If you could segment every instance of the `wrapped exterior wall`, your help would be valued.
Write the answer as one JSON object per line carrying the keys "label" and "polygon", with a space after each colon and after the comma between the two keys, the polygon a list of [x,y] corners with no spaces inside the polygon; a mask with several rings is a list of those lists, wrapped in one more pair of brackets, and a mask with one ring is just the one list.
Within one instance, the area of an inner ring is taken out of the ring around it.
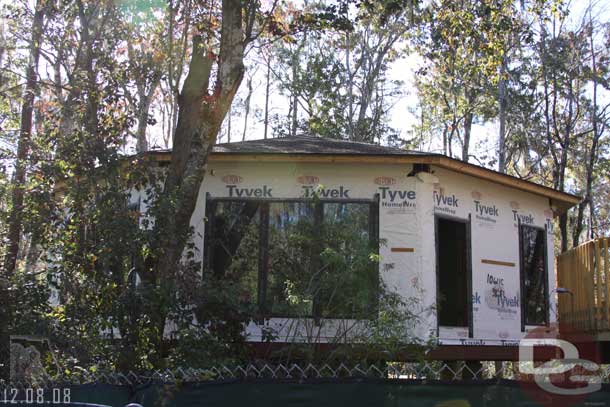
{"label": "wrapped exterior wall", "polygon": [[[330,196],[340,199],[379,199],[380,277],[388,288],[408,298],[418,297],[423,318],[416,334],[423,339],[438,335],[440,344],[515,346],[531,327],[522,328],[521,311],[519,224],[527,224],[546,229],[547,247],[548,293],[556,287],[553,265],[553,247],[552,212],[548,198],[433,166],[429,172],[414,174],[411,164],[336,163],[241,161],[222,160],[211,163],[199,194],[199,200],[191,221],[198,254],[202,259],[205,236],[206,196],[216,198],[246,196],[280,199],[302,198],[313,188],[321,186]],[[472,310],[472,336],[467,328],[437,327],[436,313],[430,310],[436,306],[436,269],[435,218],[436,214],[470,221],[471,236]],[[265,323],[279,333],[277,340],[282,342],[305,341],[314,325],[302,322],[295,330],[294,321],[274,317]],[[331,341],[339,325],[346,321],[326,321],[316,335],[320,341]],[[252,322],[247,328],[250,341],[260,341],[263,337],[262,325]],[[555,296],[549,294],[549,322],[556,320]],[[491,294],[501,289],[502,298]]]}

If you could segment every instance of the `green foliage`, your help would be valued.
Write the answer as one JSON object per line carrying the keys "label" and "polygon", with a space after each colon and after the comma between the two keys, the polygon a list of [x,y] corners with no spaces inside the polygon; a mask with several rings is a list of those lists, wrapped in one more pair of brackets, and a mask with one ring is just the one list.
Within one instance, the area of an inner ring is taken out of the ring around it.
{"label": "green foliage", "polygon": [[[289,114],[285,121],[280,120],[275,127],[276,134],[284,135],[304,132],[325,137],[368,142],[382,142],[395,143],[398,135],[396,130],[389,126],[389,109],[402,94],[400,88],[404,83],[388,78],[389,65],[401,55],[399,43],[406,38],[410,25],[411,7],[399,7],[394,10],[392,5],[379,3],[361,3],[355,13],[354,22],[348,27],[320,32],[307,32],[291,36],[289,41],[276,44],[272,49],[278,66],[273,69],[274,75],[280,84],[280,91],[291,99]],[[345,16],[351,15],[346,9]]]}
{"label": "green foliage", "polygon": [[[224,289],[228,294],[220,303],[226,307],[238,301],[245,312],[241,320],[238,315],[229,315],[245,325],[251,317],[255,320],[272,318],[262,333],[264,340],[273,341],[279,338],[282,342],[295,343],[270,356],[275,359],[319,361],[334,360],[389,360],[406,352],[413,357],[419,355],[430,345],[419,337],[415,329],[425,313],[433,312],[421,304],[421,289],[407,299],[385,286],[379,275],[378,243],[372,237],[374,220],[370,218],[372,207],[368,204],[322,202],[315,195],[311,202],[236,203],[229,201],[209,201],[212,240],[207,240],[210,265],[209,275],[221,275]],[[331,353],[315,351],[321,343],[329,343],[334,349]],[[261,258],[269,258],[268,267],[260,269]],[[261,242],[260,237],[268,234],[268,239]],[[271,321],[284,321],[278,325]],[[269,221],[264,221],[268,212]]]}
{"label": "green foliage", "polygon": [[191,295],[185,294],[181,303],[180,312],[172,313],[171,318],[177,322],[177,329],[174,335],[173,345],[169,355],[169,365],[176,367],[211,367],[223,364],[237,364],[248,359],[249,353],[245,343],[246,337],[243,329],[256,313],[252,303],[245,301],[241,295],[241,288],[229,278],[220,278],[205,273],[202,279],[197,275],[196,280],[188,283],[189,287],[187,292]]}
{"label": "green foliage", "polygon": [[524,23],[518,19],[518,15],[514,1],[433,1],[426,9],[414,47],[423,57],[427,63],[417,72],[416,81],[421,108],[421,121],[417,132],[425,133],[427,138],[441,140],[444,154],[454,156],[453,145],[456,141],[462,147],[461,158],[467,161],[469,153],[468,143],[473,122],[488,120],[496,115],[496,86],[501,76],[500,69],[506,54],[510,49],[515,37],[519,37]]}
{"label": "green foliage", "polygon": [[[163,188],[166,172],[153,162],[125,159],[132,146],[136,124],[151,124],[162,115],[164,142],[169,143],[177,122],[177,99],[194,31],[208,37],[209,59],[216,61],[221,18],[219,4],[138,0],[115,2],[44,2],[48,7],[36,97],[34,130],[29,148],[21,245],[17,274],[1,281],[7,318],[1,321],[7,332],[50,337],[55,358],[70,372],[85,368],[132,370],[182,366],[204,367],[248,359],[244,326],[274,313],[293,316],[296,332],[308,331],[303,349],[289,349],[279,357],[315,360],[321,332],[338,320],[338,335],[325,339],[338,347],[328,358],[388,360],[404,351],[417,353],[431,344],[415,335],[415,327],[427,310],[417,298],[402,298],[379,282],[377,241],[371,248],[366,211],[341,212],[341,205],[328,205],[322,228],[306,216],[270,226],[268,252],[271,271],[264,303],[258,304],[258,225],[251,222],[242,232],[241,241],[223,275],[217,275],[198,262],[203,258],[193,243],[192,230],[167,231],[154,220],[173,220],[182,196]],[[443,153],[458,156],[452,149],[461,145],[463,158],[469,158],[467,137],[474,124],[494,121],[499,113],[497,96],[499,83],[506,83],[508,173],[587,196],[590,213],[579,220],[577,212],[565,220],[564,229],[572,229],[576,241],[586,221],[591,235],[607,233],[608,227],[608,106],[593,101],[591,87],[609,91],[609,26],[592,20],[567,29],[568,8],[562,1],[511,1],[437,0],[429,2],[367,1],[307,4],[303,9],[287,3],[251,21],[270,44],[273,77],[291,104],[289,118],[276,116],[275,134],[293,134],[301,131],[326,137],[389,144],[400,143],[398,131],[389,125],[391,106],[405,94],[404,82],[390,80],[390,67],[408,52],[417,51],[424,61],[416,79],[421,121],[416,131],[423,141],[443,142]],[[4,242],[13,186],[11,179],[20,122],[19,116],[32,13],[27,2],[3,5],[4,24],[0,42],[0,234]],[[172,242],[186,242],[182,264],[163,274],[157,266],[165,253],[156,249]],[[262,334],[266,341],[277,340],[281,333],[266,325]],[[486,165],[495,166],[495,151],[477,158]],[[147,96],[156,110],[152,115],[144,108]],[[60,302],[49,307],[48,296]],[[46,361],[56,370],[54,357]]]}

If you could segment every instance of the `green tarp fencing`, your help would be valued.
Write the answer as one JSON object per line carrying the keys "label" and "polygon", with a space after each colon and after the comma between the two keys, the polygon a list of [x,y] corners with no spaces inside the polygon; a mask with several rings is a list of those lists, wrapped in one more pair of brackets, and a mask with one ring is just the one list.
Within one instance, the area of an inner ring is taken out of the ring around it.
{"label": "green tarp fencing", "polygon": [[[399,406],[448,407],[529,407],[541,405],[528,396],[517,382],[509,381],[431,382],[396,380],[314,380],[303,382],[271,381],[264,380],[191,383],[173,385],[151,384],[134,387],[101,384],[74,386],[70,387],[71,401],[101,404],[117,407],[122,407],[131,402],[139,403],[146,407],[162,406],[171,407],[270,407],[274,406],[291,407],[335,407],[339,406],[360,407],[395,407]],[[572,405],[593,406],[610,406],[610,387],[605,385],[602,390],[587,396],[586,400]]]}

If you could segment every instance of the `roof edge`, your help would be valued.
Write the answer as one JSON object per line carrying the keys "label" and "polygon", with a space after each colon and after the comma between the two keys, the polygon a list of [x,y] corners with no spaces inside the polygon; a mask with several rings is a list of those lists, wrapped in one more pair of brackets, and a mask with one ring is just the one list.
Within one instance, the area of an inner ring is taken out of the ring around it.
{"label": "roof edge", "polygon": [[[373,154],[324,154],[302,153],[259,153],[237,152],[211,152],[210,157],[210,162],[244,161],[253,162],[345,163],[372,164],[411,164],[416,163],[433,165],[467,175],[549,198],[554,211],[556,215],[562,214],[583,199],[579,196],[556,190],[552,188],[496,171],[439,154],[432,153],[424,154],[389,154],[385,155]],[[146,153],[155,156],[156,161],[171,161],[171,152],[150,152]]]}
{"label": "roof edge", "polygon": [[439,156],[437,166],[464,174],[491,181],[503,185],[549,198],[555,214],[559,215],[566,212],[571,207],[581,202],[582,197],[569,193],[556,190],[552,188],[496,171],[444,156]]}

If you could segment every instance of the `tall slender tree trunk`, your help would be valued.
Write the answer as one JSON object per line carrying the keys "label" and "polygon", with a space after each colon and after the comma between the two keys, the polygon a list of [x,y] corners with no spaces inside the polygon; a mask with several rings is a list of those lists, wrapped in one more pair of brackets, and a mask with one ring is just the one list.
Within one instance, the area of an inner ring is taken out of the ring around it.
{"label": "tall slender tree trunk", "polygon": [[291,97],[291,121],[290,136],[296,136],[298,125],[298,103],[299,105],[298,97],[297,86],[300,57],[302,51],[304,47],[307,42],[307,32],[305,32],[302,39],[297,48],[292,56],[292,62],[291,60],[292,70],[292,79],[293,83]]}
{"label": "tall slender tree trunk", "polygon": [[227,142],[230,143],[231,143],[232,119],[232,107],[230,107],[228,112],[227,130]]}
{"label": "tall slender tree trunk", "polygon": [[463,137],[462,156],[462,161],[469,162],[469,148],[471,136],[471,132],[473,120],[473,114],[473,112],[466,113],[464,120],[464,133]]}
{"label": "tall slender tree trunk", "polygon": [[17,157],[13,179],[12,204],[10,215],[8,220],[7,249],[0,279],[0,379],[10,380],[10,340],[11,328],[13,324],[13,304],[12,295],[13,291],[9,290],[11,279],[15,272],[23,228],[23,214],[27,161],[30,147],[33,116],[34,102],[38,80],[37,75],[45,13],[45,0],[37,0],[32,25],[32,33],[29,60],[26,70],[26,82],[21,109],[21,119],[19,136],[17,148]]}
{"label": "tall slender tree trunk", "polygon": [[244,102],[244,125],[242,135],[242,141],[246,140],[248,122],[250,111],[250,104],[251,98],[253,91],[253,83],[252,85],[253,77],[254,73],[252,76],[249,76],[247,81],[246,81],[248,92]]}
{"label": "tall slender tree trunk", "polygon": [[264,123],[264,139],[268,138],[269,111],[269,105],[270,87],[271,65],[271,54],[269,54],[269,58],[267,61],[266,83],[265,90],[265,100]]}
{"label": "tall slender tree trunk", "polygon": [[500,69],[500,77],[498,85],[499,128],[498,145],[498,171],[502,173],[506,173],[506,108],[507,104],[506,95],[506,80],[505,78],[507,62],[507,57],[504,55]]}
{"label": "tall slender tree trunk", "polygon": [[594,39],[593,21],[590,14],[590,23],[589,41],[591,60],[591,66],[593,87],[591,113],[592,135],[591,145],[589,149],[585,169],[586,178],[584,198],[579,205],[573,232],[573,247],[579,246],[580,241],[580,237],[584,228],[584,214],[587,204],[589,207],[589,227],[587,235],[591,240],[594,236],[593,230],[594,208],[594,204],[592,190],[598,153],[598,145],[600,136],[599,132],[597,106],[598,81],[597,74],[597,64]]}
{"label": "tall slender tree trunk", "polygon": [[[155,239],[152,245],[151,256],[147,261],[150,271],[145,277],[161,298],[149,313],[155,317],[151,323],[157,333],[149,339],[158,359],[162,356],[164,330],[168,312],[163,305],[174,293],[175,278],[180,268],[180,262],[189,237],[190,221],[196,205],[200,188],[206,172],[209,154],[216,141],[219,131],[243,78],[245,68],[243,63],[244,57],[245,38],[249,38],[249,33],[243,29],[242,0],[223,0],[219,57],[215,58],[200,35],[194,37],[189,71],[184,81],[178,100],[178,121],[172,151],[172,157],[159,205],[169,211],[166,216],[160,216],[155,223],[154,233]],[[218,64],[214,81],[213,92],[208,91],[214,64]]]}
{"label": "tall slender tree trunk", "polygon": [[[6,52],[5,26],[3,21],[0,21],[0,66],[3,66],[4,56]],[[4,76],[0,71],[0,87],[3,88],[4,86]]]}
{"label": "tall slender tree trunk", "polygon": [[448,128],[446,124],[445,123],[443,130],[442,136],[443,148],[443,153],[446,157],[447,156],[449,155],[448,146]]}
{"label": "tall slender tree trunk", "polygon": [[27,159],[30,150],[31,136],[33,124],[33,112],[35,95],[38,82],[37,75],[44,20],[45,7],[46,1],[38,0],[36,4],[32,25],[32,32],[29,61],[26,72],[26,82],[21,109],[21,119],[16,161],[13,181],[12,204],[9,220],[7,239],[8,243],[4,266],[6,277],[10,277],[14,273],[19,252],[22,230],[24,196],[25,192]]}
{"label": "tall slender tree trunk", "polygon": [[598,150],[598,143],[601,136],[598,120],[598,85],[597,62],[597,57],[595,49],[592,13],[591,8],[589,8],[591,29],[590,34],[591,64],[593,83],[592,108],[592,116],[593,140],[588,164],[586,192],[589,208],[590,225],[589,232],[589,238],[593,239],[595,235],[594,223],[595,219],[595,200],[592,191],[595,173],[594,168],[597,160]]}
{"label": "tall slender tree trunk", "polygon": [[[568,152],[570,148],[570,142],[573,125],[573,99],[574,95],[572,83],[570,82],[568,89],[568,118],[565,122],[563,141],[560,164],[558,170],[558,174],[557,188],[561,191],[565,191],[565,176],[568,158]],[[560,228],[561,244],[561,251],[562,253],[568,250],[569,239],[568,224],[568,214],[566,213],[560,216],[559,224]]]}
{"label": "tall slender tree trunk", "polygon": [[147,137],[147,130],[150,108],[156,91],[160,83],[161,77],[161,72],[159,68],[153,75],[148,90],[146,88],[146,83],[141,83],[138,87],[138,98],[139,98],[137,119],[138,121],[138,125],[136,135],[137,146],[136,147],[138,152],[143,152],[148,150],[149,148]]}
{"label": "tall slender tree trunk", "polygon": [[152,95],[143,95],[139,104],[137,117],[138,125],[136,135],[137,143],[136,148],[137,152],[144,152],[148,150],[148,142],[146,132],[148,124],[148,119],[150,107],[152,100]]}
{"label": "tall slender tree trunk", "polygon": [[354,115],[353,102],[353,84],[350,60],[351,58],[351,46],[350,35],[349,31],[346,31],[346,67],[348,79],[348,121],[347,119],[349,140],[354,140],[354,126],[353,119]]}
{"label": "tall slender tree trunk", "polygon": [[[291,119],[290,136],[295,137],[298,125],[298,97],[296,93],[297,92],[293,92],[291,100]],[[296,69],[293,64],[293,81],[297,73]]]}

